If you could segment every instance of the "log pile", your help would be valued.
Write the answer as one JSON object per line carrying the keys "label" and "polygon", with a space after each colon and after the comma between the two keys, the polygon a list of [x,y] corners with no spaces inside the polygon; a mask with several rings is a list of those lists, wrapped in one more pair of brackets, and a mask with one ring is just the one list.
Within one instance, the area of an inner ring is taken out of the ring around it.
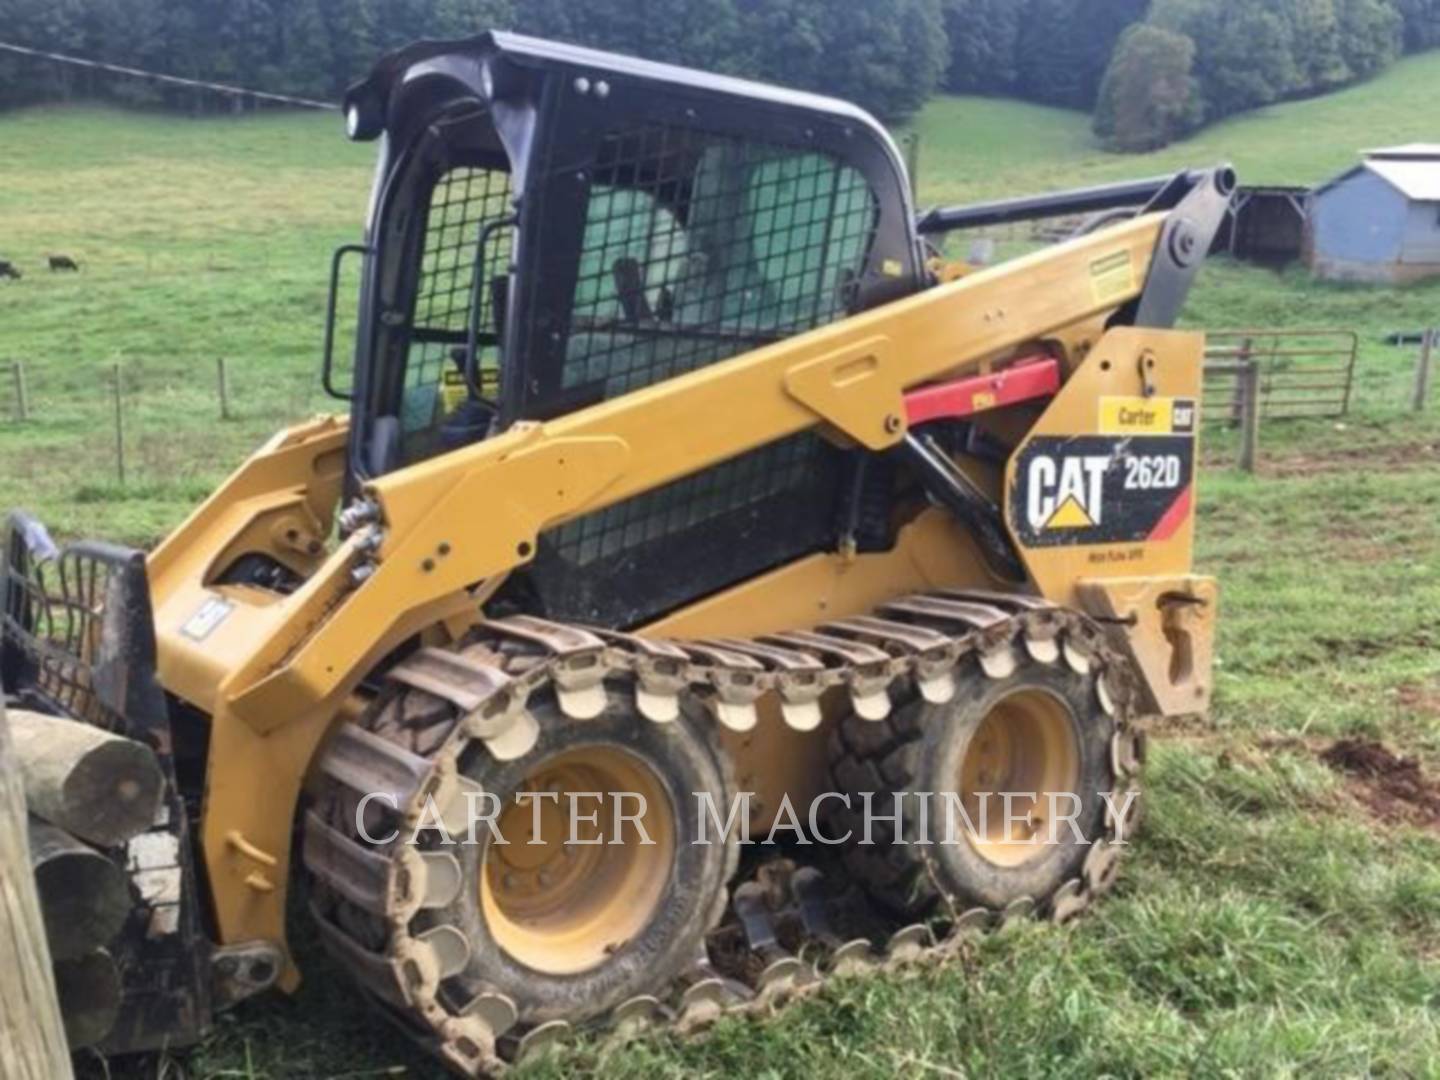
{"label": "log pile", "polygon": [[108,948],[122,932],[136,904],[132,885],[124,869],[123,845],[154,824],[164,793],[164,777],[152,751],[140,743],[79,722],[12,708],[9,713],[13,758],[29,813],[29,860],[41,911],[66,1040],[72,1050],[95,1045],[108,1035],[120,1010],[122,991],[121,976]]}
{"label": "log pile", "polygon": [[0,694],[0,1075],[10,1080],[68,1080],[71,1074],[41,914],[26,864],[29,859],[23,794],[14,760],[3,698]]}

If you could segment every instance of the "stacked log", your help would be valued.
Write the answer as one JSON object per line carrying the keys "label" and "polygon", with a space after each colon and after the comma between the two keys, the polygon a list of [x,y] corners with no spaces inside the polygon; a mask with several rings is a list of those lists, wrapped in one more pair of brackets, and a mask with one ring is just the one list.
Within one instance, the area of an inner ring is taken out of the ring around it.
{"label": "stacked log", "polygon": [[152,825],[163,794],[164,778],[154,754],[142,744],[75,721],[17,709],[11,711],[11,729],[30,813],[84,840],[103,847],[120,845]]}
{"label": "stacked log", "polygon": [[132,907],[128,880],[117,862],[51,824],[32,818],[29,823],[30,858],[52,957],[56,962],[72,960],[108,945],[120,932]]}
{"label": "stacked log", "polygon": [[66,1040],[72,1050],[98,1044],[109,1033],[118,1016],[122,995],[121,976],[107,947],[121,934],[136,902],[124,867],[122,845],[154,824],[164,793],[164,778],[153,752],[142,744],[75,721],[12,708],[10,718],[14,757],[29,813],[29,863],[39,900]]}

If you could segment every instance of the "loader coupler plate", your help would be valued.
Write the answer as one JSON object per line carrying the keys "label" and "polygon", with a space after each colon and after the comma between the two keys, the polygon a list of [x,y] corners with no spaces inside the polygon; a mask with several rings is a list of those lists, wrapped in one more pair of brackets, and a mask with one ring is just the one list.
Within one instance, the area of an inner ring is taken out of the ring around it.
{"label": "loader coupler plate", "polygon": [[12,514],[6,523],[4,561],[0,569],[0,685],[9,704],[85,722],[144,743],[154,752],[167,782],[165,796],[153,826],[121,845],[103,850],[128,876],[133,906],[121,932],[107,948],[120,975],[121,997],[115,1023],[96,1045],[104,1053],[121,1053],[180,1046],[197,1041],[211,1021],[210,944],[202,931],[188,808],[177,783],[170,711],[156,673],[156,641],[143,553],[106,543],[81,542],[59,549],[39,522],[23,514]]}

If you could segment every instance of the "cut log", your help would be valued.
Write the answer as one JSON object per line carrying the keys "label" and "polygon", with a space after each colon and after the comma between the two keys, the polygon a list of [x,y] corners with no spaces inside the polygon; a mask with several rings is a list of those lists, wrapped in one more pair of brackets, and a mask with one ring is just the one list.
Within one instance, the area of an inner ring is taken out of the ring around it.
{"label": "cut log", "polygon": [[34,891],[34,879],[30,873],[22,786],[12,751],[3,698],[0,694],[0,1076],[10,1080],[67,1080],[72,1075],[40,910]]}
{"label": "cut log", "polygon": [[163,794],[163,776],[152,750],[137,742],[76,721],[20,710],[11,710],[11,730],[22,773],[29,812],[82,839],[103,847],[119,845],[153,825]]}
{"label": "cut log", "polygon": [[29,830],[30,856],[52,959],[56,961],[72,959],[109,944],[119,934],[133,906],[125,873],[116,862],[53,825],[31,818]]}
{"label": "cut log", "polygon": [[53,967],[66,1041],[72,1051],[95,1045],[109,1034],[118,1016],[123,990],[117,965],[106,950],[96,950],[76,958],[58,962]]}

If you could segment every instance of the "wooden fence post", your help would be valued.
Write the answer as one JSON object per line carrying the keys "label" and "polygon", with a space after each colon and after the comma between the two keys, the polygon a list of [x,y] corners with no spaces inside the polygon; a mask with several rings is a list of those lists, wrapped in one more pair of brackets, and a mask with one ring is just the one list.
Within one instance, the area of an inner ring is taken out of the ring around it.
{"label": "wooden fence post", "polygon": [[1254,473],[1258,452],[1260,420],[1260,362],[1252,357],[1244,362],[1239,378],[1239,383],[1242,387],[1242,440],[1239,467],[1247,473]]}
{"label": "wooden fence post", "polygon": [[229,407],[228,380],[226,361],[224,357],[218,357],[217,362],[217,386],[220,410],[220,419],[225,420],[231,419]]}
{"label": "wooden fence post", "polygon": [[123,486],[126,481],[126,474],[124,456],[123,396],[121,363],[116,362],[113,367],[114,416],[116,451],[116,461],[118,481]]}
{"label": "wooden fence post", "polygon": [[913,130],[907,134],[904,142],[906,167],[910,179],[912,199],[918,199],[919,193],[920,141],[919,133]]}
{"label": "wooden fence post", "polygon": [[1412,407],[1414,411],[1424,411],[1429,391],[1433,353],[1440,338],[1440,330],[1427,328],[1422,337],[1421,351],[1417,362]]}
{"label": "wooden fence post", "polygon": [[1231,410],[1231,423],[1235,425],[1243,424],[1245,395],[1244,376],[1245,365],[1250,364],[1253,354],[1253,340],[1247,337],[1243,339],[1237,358],[1238,364],[1235,386],[1233,392]]}
{"label": "wooden fence post", "polygon": [[35,892],[27,839],[27,820],[18,764],[13,756],[3,700],[0,696],[0,1075],[9,1080],[68,1080],[73,1073],[57,1002],[54,979],[43,921]]}

